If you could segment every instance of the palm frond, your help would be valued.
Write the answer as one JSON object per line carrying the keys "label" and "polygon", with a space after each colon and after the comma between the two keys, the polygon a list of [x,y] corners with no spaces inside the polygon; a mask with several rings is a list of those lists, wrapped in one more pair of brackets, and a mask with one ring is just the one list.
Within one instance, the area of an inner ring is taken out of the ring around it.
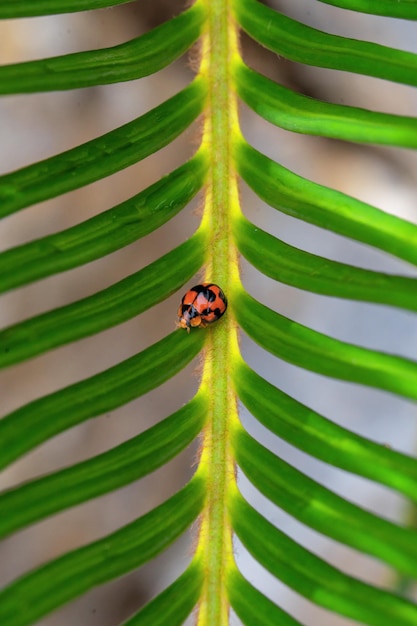
{"label": "palm frond", "polygon": [[[252,0],[197,0],[192,7],[148,32],[116,46],[0,66],[1,95],[71,90],[136,80],[162,70],[199,42],[200,65],[195,78],[171,97],[130,122],[68,150],[0,176],[0,217],[12,219],[18,212],[113,175],[168,146],[201,117],[201,142],[194,155],[157,182],[78,224],[7,249],[0,254],[0,291],[4,293],[88,264],[136,242],[170,222],[203,190],[202,223],[189,238],[103,289],[16,322],[0,331],[0,368],[6,369],[119,325],[167,300],[204,268],[204,281],[219,283],[228,297],[228,311],[218,323],[186,333],[180,328],[125,359],[73,383],[20,404],[0,420],[0,467],[4,469],[58,434],[126,404],[169,381],[202,352],[201,383],[194,397],[156,424],[111,449],[48,474],[9,486],[0,495],[0,535],[2,539],[57,513],[122,488],[166,465],[199,437],[200,447],[195,472],[176,493],[114,532],[44,562],[8,583],[0,593],[0,624],[26,626],[90,590],[153,560],[193,525],[194,553],[183,573],[125,622],[125,626],[182,624],[194,609],[197,624],[227,624],[231,607],[245,626],[300,625],[275,596],[273,602],[258,581],[247,580],[234,551],[234,534],[262,568],[311,603],[364,624],[414,626],[417,621],[417,604],[383,585],[371,584],[329,563],[269,521],[266,512],[253,506],[241,485],[246,481],[271,504],[313,531],[391,568],[402,580],[417,578],[416,531],[343,497],[284,460],[271,445],[264,445],[239,418],[238,402],[250,411],[257,425],[315,459],[388,488],[415,504],[417,491],[417,460],[353,432],[285,393],[273,367],[270,382],[250,365],[239,343],[239,330],[256,343],[264,354],[325,377],[391,393],[409,400],[417,400],[417,361],[342,340],[298,322],[259,302],[242,283],[239,255],[267,279],[314,294],[393,307],[413,313],[417,310],[416,278],[363,268],[302,250],[258,226],[245,216],[246,208],[238,188],[240,177],[258,198],[281,213],[417,265],[417,226],[370,204],[299,175],[256,149],[240,130],[239,98],[260,118],[285,131],[355,143],[417,149],[417,118],[328,102],[281,85],[251,68],[238,46],[239,29],[256,43],[294,62],[417,86],[417,55],[375,43],[328,34]],[[125,4],[124,0],[2,0],[0,19],[69,13]],[[345,10],[417,20],[415,1],[322,0]]]}

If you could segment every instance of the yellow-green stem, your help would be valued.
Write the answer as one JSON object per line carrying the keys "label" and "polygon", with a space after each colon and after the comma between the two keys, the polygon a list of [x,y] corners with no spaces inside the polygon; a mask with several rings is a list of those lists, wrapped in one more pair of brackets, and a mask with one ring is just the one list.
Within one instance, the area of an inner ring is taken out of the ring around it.
{"label": "yellow-green stem", "polygon": [[[209,398],[209,415],[203,435],[201,460],[199,470],[205,473],[208,488],[206,504],[201,520],[197,551],[203,562],[206,575],[203,594],[199,605],[197,622],[199,626],[227,626],[229,610],[225,582],[226,572],[232,558],[232,533],[226,505],[230,485],[235,479],[235,469],[230,447],[230,424],[237,417],[236,400],[229,377],[231,349],[236,343],[236,327],[232,316],[232,305],[222,320],[204,331],[208,333],[207,340],[202,385]],[[237,252],[233,242],[231,216],[238,204],[237,180],[232,161],[232,141],[238,130],[237,101],[232,85],[231,71],[232,60],[238,53],[237,28],[231,13],[230,0],[199,0],[205,5],[208,17],[206,29],[202,39],[200,73],[208,83],[208,97],[205,115],[201,148],[209,153],[211,166],[207,183],[203,219],[203,228],[208,228],[210,240],[205,279],[219,284],[227,295],[231,282],[238,280]]]}

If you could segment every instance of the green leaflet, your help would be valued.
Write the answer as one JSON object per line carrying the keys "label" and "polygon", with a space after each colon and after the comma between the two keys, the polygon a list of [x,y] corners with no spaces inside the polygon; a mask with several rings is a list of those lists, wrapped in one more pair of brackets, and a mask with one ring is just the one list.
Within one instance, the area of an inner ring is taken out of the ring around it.
{"label": "green leaflet", "polygon": [[[109,287],[88,297],[32,318],[0,331],[0,368],[17,363],[51,349],[99,332],[128,320],[150,308],[170,296],[198,271],[204,262],[206,247],[206,233],[200,229],[188,240],[173,250],[139,271]],[[173,311],[173,323],[176,318]]]}
{"label": "green leaflet", "polygon": [[375,15],[379,15],[395,17],[412,20],[417,20],[417,6],[414,0],[378,0],[376,3],[375,0],[318,0],[324,3],[335,6],[360,12],[369,13]]}
{"label": "green leaflet", "polygon": [[417,226],[411,223],[386,213],[370,205],[342,193],[312,182],[294,173],[260,153],[243,140],[237,142],[235,148],[236,165],[240,175],[259,197],[270,205],[289,215],[383,250],[417,266]]}
{"label": "green leaflet", "polygon": [[137,520],[98,541],[68,553],[22,577],[7,587],[0,594],[0,623],[16,626],[26,626],[54,609],[94,587],[128,572],[153,558],[167,547],[185,531],[199,514],[204,501],[204,481],[196,475],[184,488],[168,500]]}
{"label": "green leaflet", "polygon": [[201,113],[205,99],[206,90],[204,81],[197,77],[190,85],[168,100],[137,119],[93,140],[58,155],[0,177],[0,218],[25,207],[83,186],[110,175],[143,159],[169,143],[191,124],[194,119]]}
{"label": "green leaflet", "polygon": [[269,499],[292,516],[308,526],[334,539],[363,552],[379,558],[406,575],[417,577],[417,534],[415,530],[402,528],[343,499],[300,472],[279,458],[255,441],[243,428],[235,428],[232,439],[237,463],[254,486]]}
{"label": "green leaflet", "polygon": [[269,571],[287,585],[313,602],[336,612],[372,626],[379,626],[390,623],[399,626],[415,626],[417,618],[417,606],[389,592],[375,588],[343,573],[306,550],[268,522],[248,504],[236,490],[229,503],[232,524],[239,538],[252,555]]}
{"label": "green leaflet", "polygon": [[264,274],[278,281],[298,288],[325,295],[390,305],[417,311],[417,279],[413,278],[386,274],[359,268],[327,259],[301,250],[285,243],[250,223],[242,214],[235,218],[234,233],[238,249],[250,263]]}
{"label": "green leaflet", "polygon": [[79,266],[104,256],[129,244],[152,232],[172,218],[193,198],[203,185],[207,170],[207,159],[200,150],[192,159],[138,194],[126,201],[94,217],[68,229],[8,250],[0,254],[0,292],[20,286],[41,278]]}
{"label": "green leaflet", "polygon": [[199,36],[206,16],[202,6],[200,2],[188,10],[147,33],[130,41],[110,48],[64,55],[57,57],[4,66],[0,67],[0,94],[10,94],[65,90],[128,81],[152,74],[167,66],[186,51]]}
{"label": "green leaflet", "polygon": [[233,294],[236,318],[244,331],[261,346],[276,356],[301,367],[331,377],[371,386],[402,395],[417,400],[417,363],[408,359],[377,352],[334,339],[295,322],[258,303],[241,288],[234,290]]}
{"label": "green leaflet", "polygon": [[150,602],[140,611],[126,622],[122,626],[180,626],[198,602],[204,580],[204,569],[202,563],[195,559],[181,576],[165,590]]}
{"label": "green leaflet", "polygon": [[417,86],[417,56],[412,53],[398,50],[373,43],[329,34],[307,26],[261,4],[255,0],[233,0],[233,7],[238,21],[245,31],[258,42],[274,52],[291,60],[309,65],[353,72],[406,84]]}
{"label": "green leaflet", "polygon": [[417,500],[417,460],[357,435],[337,425],[289,396],[269,383],[249,368],[245,361],[241,360],[234,365],[233,380],[239,398],[256,418],[267,428],[286,441],[309,454],[330,464],[386,485],[402,493],[412,500]]}
{"label": "green leaflet", "polygon": [[0,19],[10,18],[27,17],[84,11],[128,3],[134,0],[2,0],[0,4]]}
{"label": "green leaflet", "polygon": [[417,118],[381,113],[344,105],[327,103],[295,92],[255,72],[240,61],[235,66],[234,75],[239,96],[259,115],[273,124],[289,131],[339,139],[354,142],[389,145],[393,145],[406,148],[417,148]]}
{"label": "green leaflet", "polygon": [[95,417],[123,405],[160,385],[172,377],[194,358],[201,349],[206,336],[204,332],[187,333],[176,331],[136,355],[102,372],[28,404],[22,407],[0,420],[0,440],[2,444],[2,453],[0,459],[0,468],[6,466],[26,452],[55,435],[90,418]]}
{"label": "green leaflet", "polygon": [[29,482],[0,494],[0,537],[3,537],[45,517],[104,494],[121,487],[149,474],[169,461],[190,444],[202,428],[207,410],[206,399],[201,392],[190,402],[167,418],[141,434],[100,455],[54,473]]}
{"label": "green leaflet", "polygon": [[237,568],[233,568],[228,572],[227,583],[228,594],[231,605],[238,616],[246,626],[275,626],[279,624],[281,626],[303,626],[297,621],[272,602],[257,590],[242,576]]}

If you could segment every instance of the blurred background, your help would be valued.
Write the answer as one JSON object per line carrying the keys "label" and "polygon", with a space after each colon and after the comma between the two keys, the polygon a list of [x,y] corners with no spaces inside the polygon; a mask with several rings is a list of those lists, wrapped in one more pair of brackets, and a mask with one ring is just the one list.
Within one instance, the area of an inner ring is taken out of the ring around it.
{"label": "blurred background", "polygon": [[[193,76],[187,57],[155,75],[128,83],[67,92],[0,98],[0,175],[83,143],[136,118],[180,90]],[[411,221],[417,222],[417,154],[406,150],[351,144],[288,133],[270,125],[241,105],[243,134],[256,148],[301,175],[344,192]],[[191,474],[198,447],[194,446],[151,476],[22,531],[0,545],[0,585],[4,585],[29,569],[111,532],[153,508],[179,489]],[[124,324],[0,373],[1,416],[26,403],[105,369],[148,347],[174,329],[177,306],[185,289],[162,304]],[[416,411],[412,403],[383,392],[325,378],[284,363],[271,356],[243,336],[242,351],[251,366],[273,384],[344,427],[404,452],[415,453]],[[184,9],[183,0],[156,0],[78,14],[0,22],[0,64],[4,64],[115,45],[142,34]],[[416,358],[417,316],[385,307],[316,296],[272,281],[242,262],[243,283],[254,297],[288,317],[334,337],[372,348]],[[170,382],[132,403],[59,435],[21,460],[0,476],[1,489],[101,453],[150,427],[190,400],[198,385],[198,362],[193,363]],[[198,144],[198,123],[169,146],[136,165],[106,179],[6,218],[0,231],[0,251],[69,227],[130,198],[190,157]],[[1,297],[0,322],[2,327],[95,293],[152,262],[191,235],[199,223],[201,196],[164,227],[144,239],[89,265],[58,275]],[[417,115],[417,90],[374,79],[294,64],[263,49],[242,36],[243,57],[253,68],[297,91],[326,101],[409,115]],[[174,579],[186,564],[192,549],[191,539],[183,538],[152,564],[91,592],[38,623],[44,626],[111,626],[119,623]],[[242,184],[242,201],[245,213],[255,224],[291,244],[328,258],[386,272],[416,275],[416,269],[374,250],[290,218],[264,204]],[[346,498],[392,520],[403,520],[407,514],[405,501],[388,490],[321,463],[269,434],[243,409],[243,423],[256,438],[287,461]],[[321,30],[417,52],[415,25],[403,21],[350,13],[314,0],[276,0],[268,5]],[[378,585],[392,585],[392,573],[384,566],[306,528],[271,504],[241,478],[241,487],[248,500],[283,531],[342,570]],[[307,626],[343,626],[354,622],[329,614],[298,597],[254,563],[239,542],[235,545],[241,570],[260,589]]]}

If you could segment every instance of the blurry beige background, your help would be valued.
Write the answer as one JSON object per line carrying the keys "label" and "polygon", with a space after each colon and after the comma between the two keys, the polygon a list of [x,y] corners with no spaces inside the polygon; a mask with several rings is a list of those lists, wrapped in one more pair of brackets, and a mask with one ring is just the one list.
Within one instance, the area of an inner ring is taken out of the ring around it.
{"label": "blurry beige background", "polygon": [[[0,174],[10,171],[90,140],[140,115],[180,90],[193,76],[185,58],[156,75],[128,83],[69,92],[2,98],[0,102]],[[364,147],[286,133],[267,124],[242,106],[242,125],[247,138],[260,150],[303,176],[346,192],[415,222],[417,214],[416,155],[410,151],[368,146]],[[184,484],[191,471],[196,451],[194,447],[148,478],[22,531],[0,545],[0,585],[28,570],[71,549],[109,533],[154,507]],[[180,293],[140,317],[101,334],[54,351],[0,375],[1,416],[31,400],[112,366],[160,339],[173,330]],[[404,451],[414,451],[416,412],[411,403],[379,392],[329,380],[279,362],[243,338],[242,349],[250,364],[270,381],[318,411],[350,429]],[[185,6],[179,1],[157,0],[86,13],[0,23],[0,64],[114,45],[135,37],[178,13]],[[192,397],[198,383],[195,363],[166,385],[126,406],[55,437],[0,475],[2,488],[98,454],[152,426]],[[243,279],[252,294],[279,312],[338,338],[416,358],[417,326],[414,316],[390,309],[314,296],[274,283],[242,263]],[[0,236],[1,250],[68,227],[125,200],[169,172],[191,155],[198,139],[198,123],[171,145],[144,161],[98,183],[41,204],[3,220]],[[182,214],[154,234],[99,261],[1,297],[0,323],[3,328],[17,321],[89,295],[140,269],[185,239],[198,227],[198,198]],[[363,77],[295,65],[255,46],[244,37],[242,41],[246,61],[259,71],[299,91],[329,101],[417,116],[416,91]],[[192,547],[184,538],[153,564],[94,591],[38,623],[44,626],[107,626],[119,624],[152,595],[166,586],[183,568]],[[279,214],[265,205],[243,186],[241,198],[250,220],[289,243],[330,258],[388,272],[417,273],[413,269],[384,255]],[[313,0],[289,0],[269,5],[320,29],[416,51],[415,32],[404,22],[351,14]],[[287,460],[346,497],[392,519],[400,519],[404,512],[403,502],[387,490],[332,469],[270,436],[243,410],[244,423],[257,438]],[[262,498],[242,480],[243,492],[268,518],[301,543],[344,570],[377,584],[389,584],[391,573],[371,559],[359,556],[297,523]],[[253,564],[241,545],[237,546],[238,561],[250,580],[307,626],[338,626],[352,622],[328,614],[302,600]]]}

